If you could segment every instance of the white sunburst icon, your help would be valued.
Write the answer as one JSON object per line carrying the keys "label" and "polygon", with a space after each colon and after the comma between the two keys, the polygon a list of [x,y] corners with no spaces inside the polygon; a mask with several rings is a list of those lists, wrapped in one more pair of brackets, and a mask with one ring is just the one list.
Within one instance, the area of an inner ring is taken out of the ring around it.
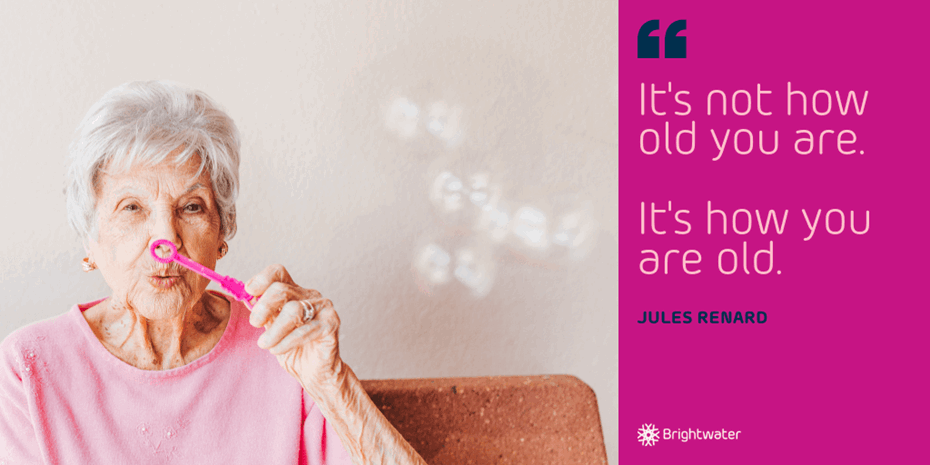
{"label": "white sunburst icon", "polygon": [[645,424],[640,428],[638,430],[638,441],[644,446],[651,446],[655,445],[659,438],[659,431],[654,424]]}

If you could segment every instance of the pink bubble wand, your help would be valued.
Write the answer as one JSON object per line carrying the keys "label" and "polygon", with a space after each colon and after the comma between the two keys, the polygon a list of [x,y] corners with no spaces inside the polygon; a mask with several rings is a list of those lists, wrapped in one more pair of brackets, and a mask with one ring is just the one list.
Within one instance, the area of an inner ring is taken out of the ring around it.
{"label": "pink bubble wand", "polygon": [[[178,253],[176,247],[171,241],[162,239],[154,242],[150,249],[151,254],[156,261],[165,264],[176,262],[188,269],[198,274],[219,284],[239,301],[243,301],[248,308],[252,309],[251,300],[255,297],[246,292],[245,285],[241,282],[229,276],[223,276],[208,268]],[[166,259],[157,254],[157,249],[163,245],[169,248],[171,253]]]}

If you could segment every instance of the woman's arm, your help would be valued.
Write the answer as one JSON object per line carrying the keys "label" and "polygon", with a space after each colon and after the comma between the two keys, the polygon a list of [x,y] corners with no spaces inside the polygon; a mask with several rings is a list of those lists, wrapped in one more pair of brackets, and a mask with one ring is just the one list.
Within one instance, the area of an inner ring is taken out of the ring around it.
{"label": "woman's arm", "polygon": [[252,296],[260,296],[252,309],[249,323],[256,327],[264,326],[267,331],[258,339],[258,345],[274,354],[282,366],[301,383],[305,390],[317,404],[323,416],[336,432],[355,465],[392,464],[425,464],[425,462],[388,421],[370,399],[352,370],[342,362],[339,352],[338,334],[340,320],[333,307],[333,303],[315,290],[303,288],[295,284],[283,266],[273,265],[249,280],[246,289]]}
{"label": "woman's arm", "polygon": [[407,441],[399,433],[375,405],[363,388],[360,381],[348,365],[342,363],[333,379],[310,389],[303,383],[305,389],[315,401],[322,414],[337,433],[343,445],[356,465],[367,464],[423,464],[427,464]]}

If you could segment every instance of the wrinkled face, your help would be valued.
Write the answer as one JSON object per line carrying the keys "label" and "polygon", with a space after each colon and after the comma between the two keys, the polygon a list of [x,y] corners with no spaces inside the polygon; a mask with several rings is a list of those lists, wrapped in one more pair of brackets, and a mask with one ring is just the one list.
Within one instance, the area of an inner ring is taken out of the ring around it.
{"label": "wrinkled face", "polygon": [[200,299],[210,281],[174,263],[162,264],[155,261],[149,251],[152,243],[163,238],[172,241],[180,254],[213,269],[222,243],[220,214],[217,209],[209,174],[205,171],[195,178],[201,160],[195,155],[184,165],[176,166],[172,155],[166,161],[158,165],[136,166],[122,173],[102,173],[98,179],[96,215],[98,236],[88,240],[87,248],[90,259],[95,262],[112,291],[111,305],[126,305],[146,318],[157,320],[177,318]]}

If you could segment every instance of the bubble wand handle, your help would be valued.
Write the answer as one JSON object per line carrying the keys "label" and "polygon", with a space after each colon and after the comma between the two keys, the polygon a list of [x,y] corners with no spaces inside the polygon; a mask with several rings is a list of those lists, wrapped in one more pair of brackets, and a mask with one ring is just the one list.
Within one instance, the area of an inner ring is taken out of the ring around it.
{"label": "bubble wand handle", "polygon": [[[248,308],[252,308],[251,300],[255,297],[245,292],[245,285],[241,282],[229,276],[221,275],[199,263],[188,258],[178,253],[174,244],[170,241],[162,239],[153,243],[150,250],[151,254],[155,260],[161,263],[169,263],[174,261],[194,272],[221,285],[225,290],[229,292],[238,300],[243,301]],[[157,251],[160,246],[166,246],[171,252],[167,258],[158,255]]]}

